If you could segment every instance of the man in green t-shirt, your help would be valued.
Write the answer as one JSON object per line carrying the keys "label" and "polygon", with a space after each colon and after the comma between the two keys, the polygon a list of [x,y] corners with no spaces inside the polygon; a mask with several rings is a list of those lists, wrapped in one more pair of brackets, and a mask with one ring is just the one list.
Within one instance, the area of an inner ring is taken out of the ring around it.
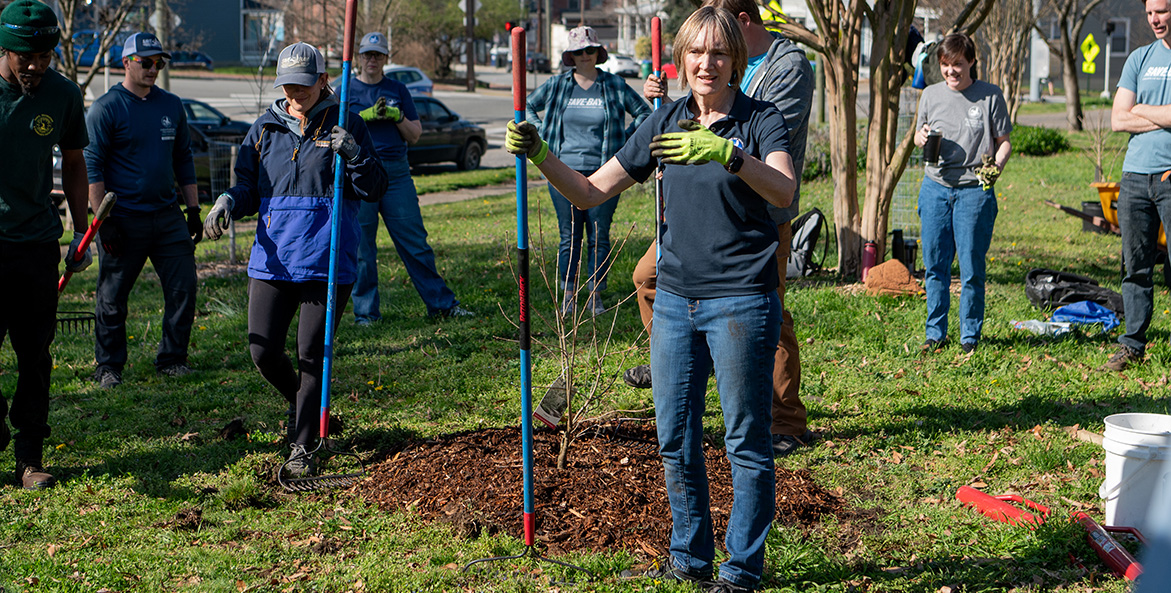
{"label": "man in green t-shirt", "polygon": [[50,353],[56,322],[58,264],[61,259],[59,240],[64,230],[52,196],[52,148],[59,145],[62,157],[62,186],[75,230],[66,258],[66,270],[82,272],[92,261],[87,248],[79,262],[74,258],[88,223],[86,170],[82,150],[88,142],[80,89],[49,67],[60,35],[56,16],[48,6],[34,0],[15,0],[0,13],[0,139],[0,161],[5,165],[0,180],[0,311],[0,342],[10,334],[19,372],[10,412],[7,400],[0,396],[0,451],[7,447],[10,435],[5,416],[15,429],[14,448],[17,484],[27,489],[43,489],[55,485],[55,478],[43,469],[42,448],[51,431],[47,423],[52,358]]}

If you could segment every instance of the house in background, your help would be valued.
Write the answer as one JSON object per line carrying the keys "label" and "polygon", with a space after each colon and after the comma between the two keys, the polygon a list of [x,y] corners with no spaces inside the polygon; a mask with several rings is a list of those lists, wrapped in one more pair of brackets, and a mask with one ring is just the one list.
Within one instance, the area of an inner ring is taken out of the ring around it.
{"label": "house in background", "polygon": [[210,56],[217,64],[230,65],[258,65],[267,50],[271,64],[283,47],[284,31],[284,14],[276,2],[270,3],[259,0],[197,0],[174,8],[174,13],[181,18],[181,28],[186,36],[200,41],[199,50]]}

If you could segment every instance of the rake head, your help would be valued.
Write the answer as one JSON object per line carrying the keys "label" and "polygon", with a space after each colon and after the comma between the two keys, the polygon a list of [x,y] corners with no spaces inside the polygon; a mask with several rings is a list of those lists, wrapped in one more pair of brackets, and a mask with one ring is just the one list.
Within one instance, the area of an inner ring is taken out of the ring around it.
{"label": "rake head", "polygon": [[92,332],[96,318],[95,314],[91,312],[73,311],[58,311],[57,316],[57,323],[59,330],[68,333],[75,333]]}
{"label": "rake head", "polygon": [[[329,439],[323,439],[315,450],[292,456],[279,467],[277,474],[278,483],[288,492],[303,492],[350,487],[367,476],[360,458],[353,453],[334,450],[322,444]],[[311,467],[315,467],[317,475],[295,477],[289,470],[289,465],[299,465],[306,461]]]}

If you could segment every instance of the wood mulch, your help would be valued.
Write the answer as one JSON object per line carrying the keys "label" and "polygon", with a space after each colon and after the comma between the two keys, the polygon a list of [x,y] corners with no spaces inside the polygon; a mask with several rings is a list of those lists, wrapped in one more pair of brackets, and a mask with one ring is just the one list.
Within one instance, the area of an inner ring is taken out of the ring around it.
{"label": "wood mulch", "polygon": [[[670,516],[653,422],[628,422],[593,426],[571,446],[568,470],[556,470],[559,436],[548,430],[533,435],[535,536],[553,555],[573,551],[625,549],[642,557],[664,557],[670,534]],[[516,427],[465,432],[412,443],[394,456],[369,468],[369,478],[355,487],[358,494],[387,510],[414,509],[426,519],[451,523],[464,538],[503,532],[523,540],[523,489],[520,429]],[[777,469],[777,519],[785,523],[815,523],[824,515],[850,514],[840,497],[816,484],[807,470]],[[705,443],[716,541],[722,543],[732,503],[730,466],[723,449]]]}

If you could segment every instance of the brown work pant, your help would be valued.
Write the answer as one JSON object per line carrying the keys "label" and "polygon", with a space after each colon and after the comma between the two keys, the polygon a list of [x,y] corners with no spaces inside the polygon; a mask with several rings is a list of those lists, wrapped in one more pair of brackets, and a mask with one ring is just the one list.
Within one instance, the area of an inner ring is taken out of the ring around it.
{"label": "brown work pant", "polygon": [[[798,346],[792,317],[784,302],[787,262],[791,245],[791,224],[787,222],[778,226],[779,242],[776,257],[780,279],[777,291],[783,310],[782,325],[774,363],[772,413],[773,420],[771,430],[773,434],[802,436],[807,429],[807,411],[799,396],[800,378],[800,363]],[[633,276],[641,318],[649,334],[651,330],[656,289],[656,245],[653,241],[648,250],[636,265]]]}

